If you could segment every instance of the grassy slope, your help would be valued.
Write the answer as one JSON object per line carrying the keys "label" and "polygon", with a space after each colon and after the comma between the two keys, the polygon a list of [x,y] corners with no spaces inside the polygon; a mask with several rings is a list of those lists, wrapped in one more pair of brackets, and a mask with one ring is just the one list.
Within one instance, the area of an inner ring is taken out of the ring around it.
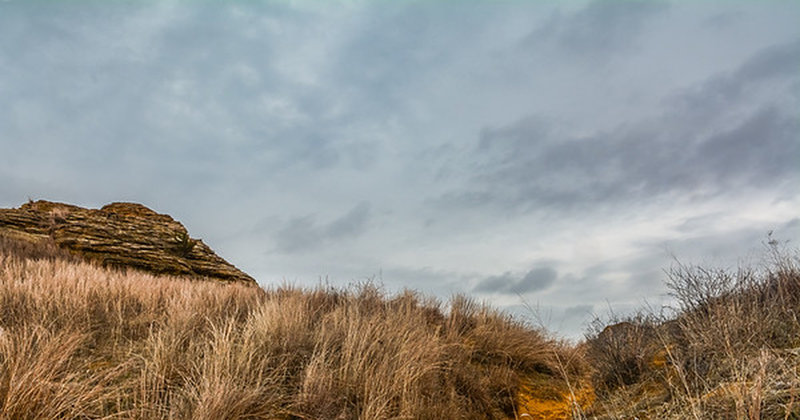
{"label": "grassy slope", "polygon": [[32,246],[0,238],[0,419],[107,418],[166,419],[456,419],[557,418],[620,419],[800,419],[800,272],[797,259],[774,253],[763,267],[732,272],[680,266],[671,273],[669,283],[681,306],[669,318],[643,312],[611,327],[599,324],[587,341],[572,348],[485,306],[457,296],[446,306],[411,292],[389,297],[367,284],[349,290],[278,288],[272,290],[107,270],[78,261],[51,245]]}
{"label": "grassy slope", "polygon": [[165,419],[299,418],[330,419],[466,419],[514,418],[520,414],[518,400],[523,385],[547,390],[556,401],[566,393],[562,374],[579,376],[576,368],[557,361],[570,359],[570,349],[501,314],[462,297],[454,298],[445,314],[438,303],[409,292],[389,298],[369,284],[346,291],[281,288],[265,291],[258,288],[105,270],[73,259],[52,247],[32,247],[7,240],[0,245],[0,419],[107,418]]}

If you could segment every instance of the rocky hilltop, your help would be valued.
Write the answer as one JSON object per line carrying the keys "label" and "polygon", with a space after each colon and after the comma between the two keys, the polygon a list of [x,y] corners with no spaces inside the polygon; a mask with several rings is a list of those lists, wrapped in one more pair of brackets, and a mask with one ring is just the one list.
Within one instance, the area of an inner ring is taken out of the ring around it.
{"label": "rocky hilltop", "polygon": [[217,280],[241,282],[256,284],[254,279],[217,255],[199,239],[191,238],[183,225],[168,215],[158,213],[140,204],[132,203],[111,203],[99,209],[88,209],[72,205],[41,200],[28,202],[17,209],[0,209],[0,236],[34,243],[51,240],[58,246],[84,258],[112,267],[131,267],[159,274],[202,276]]}

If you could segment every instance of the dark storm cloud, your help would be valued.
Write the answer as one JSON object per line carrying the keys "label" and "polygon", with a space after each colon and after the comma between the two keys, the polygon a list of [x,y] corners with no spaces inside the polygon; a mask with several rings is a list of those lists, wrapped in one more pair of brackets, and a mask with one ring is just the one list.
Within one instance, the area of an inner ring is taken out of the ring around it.
{"label": "dark storm cloud", "polygon": [[507,294],[523,294],[536,292],[544,290],[553,285],[558,277],[557,271],[551,267],[539,267],[531,270],[521,277],[508,272],[498,276],[492,276],[481,281],[473,290],[475,292],[481,292]]}
{"label": "dark storm cloud", "polygon": [[291,219],[274,234],[275,250],[281,253],[295,253],[311,251],[329,243],[359,237],[366,229],[371,216],[370,211],[370,203],[363,202],[358,204],[345,214],[338,218],[326,224],[318,224],[314,215]]}
{"label": "dark storm cloud", "polygon": [[582,10],[567,16],[556,14],[545,24],[530,34],[526,40],[527,45],[538,46],[543,42],[550,41],[555,43],[555,49],[561,52],[567,52],[576,57],[607,57],[611,54],[624,52],[637,45],[637,38],[646,22],[668,8],[668,3],[660,1],[613,1],[595,0]]}
{"label": "dark storm cloud", "polygon": [[609,204],[618,205],[671,193],[711,196],[730,194],[748,188],[774,187],[785,181],[797,182],[798,176],[797,163],[800,159],[799,126],[791,93],[773,94],[776,89],[783,92],[800,79],[792,70],[800,64],[800,42],[770,48],[757,54],[729,75],[716,76],[696,89],[674,97],[660,117],[621,124],[613,129],[586,136],[570,136],[567,130],[541,118],[529,117],[509,126],[483,129],[474,156],[472,183],[464,190],[449,192],[443,199],[461,206],[483,206],[489,204],[514,208],[531,209],[547,207],[566,209]]}

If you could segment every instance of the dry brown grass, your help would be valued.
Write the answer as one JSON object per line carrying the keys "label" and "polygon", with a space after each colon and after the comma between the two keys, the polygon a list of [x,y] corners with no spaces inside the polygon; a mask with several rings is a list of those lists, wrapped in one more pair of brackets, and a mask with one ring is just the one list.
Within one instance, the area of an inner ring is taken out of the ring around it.
{"label": "dry brown grass", "polygon": [[[458,295],[447,306],[409,291],[388,297],[377,287],[366,283],[342,290],[321,287],[313,290],[285,287],[269,289],[105,269],[79,261],[51,244],[31,245],[0,238],[0,419],[512,419],[536,412],[541,418],[638,419],[800,419],[800,259],[773,246],[763,265],[731,271],[679,265],[669,272],[669,283],[679,305],[671,317],[644,312],[611,325],[597,323],[593,335],[577,346],[569,346],[499,312]],[[587,364],[591,367],[591,387],[587,387]]]}
{"label": "dry brown grass", "polygon": [[401,419],[473,419],[514,418],[521,377],[531,375],[559,377],[558,355],[563,349],[537,331],[497,311],[458,296],[447,307],[409,291],[391,298],[369,283],[343,290],[282,287],[264,291],[255,287],[156,276],[135,272],[112,271],[78,261],[54,248],[35,248],[3,239],[0,243],[0,419]]}

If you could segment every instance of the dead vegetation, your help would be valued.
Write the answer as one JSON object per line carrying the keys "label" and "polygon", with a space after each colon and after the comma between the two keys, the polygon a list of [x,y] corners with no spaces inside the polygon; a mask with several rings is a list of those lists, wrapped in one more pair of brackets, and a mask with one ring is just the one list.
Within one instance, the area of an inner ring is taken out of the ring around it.
{"label": "dead vegetation", "polygon": [[31,245],[0,237],[0,419],[525,419],[799,419],[800,407],[800,260],[771,242],[765,264],[731,271],[676,264],[667,280],[678,305],[668,316],[646,312],[610,323],[597,323],[585,342],[572,346],[552,339],[543,332],[460,295],[445,305],[410,291],[390,297],[370,283],[343,290],[321,287],[311,290],[283,286],[267,290],[239,284],[223,284],[106,269],[83,262],[52,244]]}
{"label": "dead vegetation", "polygon": [[387,296],[369,283],[343,290],[282,287],[268,290],[244,285],[203,282],[107,269],[77,261],[53,246],[33,249],[6,239],[0,243],[0,419],[436,419],[502,419],[518,416],[517,398],[523,378],[534,377],[561,383],[557,355],[566,350],[543,334],[496,311],[459,296],[446,306],[408,291],[396,296]]}
{"label": "dead vegetation", "polygon": [[664,419],[800,419],[800,268],[798,255],[781,249],[777,242],[769,240],[767,257],[759,267],[741,267],[736,270],[714,269],[678,264],[669,271],[667,284],[679,305],[671,316],[642,313],[604,329],[596,328],[587,343],[587,360],[595,366],[594,383],[600,397],[589,417],[616,419],[639,418]]}

